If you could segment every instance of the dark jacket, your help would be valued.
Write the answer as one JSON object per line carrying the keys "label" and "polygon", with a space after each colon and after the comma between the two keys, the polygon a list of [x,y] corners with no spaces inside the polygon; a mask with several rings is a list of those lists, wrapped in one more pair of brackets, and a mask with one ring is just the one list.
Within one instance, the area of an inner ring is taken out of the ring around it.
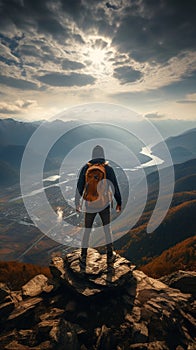
{"label": "dark jacket", "polygon": [[[106,164],[105,166],[106,174],[106,179],[108,179],[113,184],[114,188],[114,197],[118,205],[121,205],[122,199],[121,201],[121,196],[119,188],[117,181],[116,176],[113,169],[110,165]],[[78,206],[80,201],[80,199],[83,193],[85,185],[85,175],[87,168],[88,170],[88,166],[87,164],[81,169],[77,184],[77,187],[75,197],[75,205]],[[98,158],[90,161],[90,163],[94,164],[101,163],[105,163],[105,159],[103,158]]]}

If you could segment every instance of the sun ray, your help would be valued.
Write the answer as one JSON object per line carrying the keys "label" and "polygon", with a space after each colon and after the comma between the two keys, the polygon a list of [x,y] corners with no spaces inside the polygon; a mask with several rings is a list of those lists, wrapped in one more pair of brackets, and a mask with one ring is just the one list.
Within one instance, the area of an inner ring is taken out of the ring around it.
{"label": "sun ray", "polygon": [[89,60],[91,61],[93,65],[97,66],[101,66],[99,65],[104,64],[105,53],[106,53],[104,49],[98,48],[94,47],[96,48],[89,48],[88,53]]}

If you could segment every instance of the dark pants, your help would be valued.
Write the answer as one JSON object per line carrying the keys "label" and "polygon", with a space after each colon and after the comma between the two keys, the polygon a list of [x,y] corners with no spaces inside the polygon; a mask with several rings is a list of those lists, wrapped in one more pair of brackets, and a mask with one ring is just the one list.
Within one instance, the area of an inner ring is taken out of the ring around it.
{"label": "dark pants", "polygon": [[110,221],[110,206],[107,206],[106,208],[99,212],[92,213],[88,212],[85,213],[85,227],[84,234],[82,242],[82,255],[86,255],[87,253],[87,249],[89,241],[90,234],[93,224],[95,218],[97,214],[99,214],[102,221],[104,233],[105,233],[107,248],[107,253],[108,255],[112,255],[113,249],[112,238],[111,234]]}

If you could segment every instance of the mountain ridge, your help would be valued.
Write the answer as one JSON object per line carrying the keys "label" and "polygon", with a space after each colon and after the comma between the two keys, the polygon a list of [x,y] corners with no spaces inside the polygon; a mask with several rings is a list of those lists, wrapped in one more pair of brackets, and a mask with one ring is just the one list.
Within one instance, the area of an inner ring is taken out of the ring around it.
{"label": "mountain ridge", "polygon": [[[194,158],[196,157],[196,128],[191,129],[179,135],[167,138],[164,142],[167,146],[169,150],[174,164],[177,163],[181,163]],[[162,150],[163,143],[159,143],[152,147],[152,150],[154,154],[159,156],[161,159],[161,155],[163,151],[163,160],[164,158],[164,147]]]}
{"label": "mountain ridge", "polygon": [[143,272],[150,276],[154,278],[159,278],[163,276],[179,270],[196,271],[196,236],[194,236],[180,242],[174,246],[166,250],[164,250],[162,254],[157,257],[155,257],[152,261],[147,264],[140,267]]}

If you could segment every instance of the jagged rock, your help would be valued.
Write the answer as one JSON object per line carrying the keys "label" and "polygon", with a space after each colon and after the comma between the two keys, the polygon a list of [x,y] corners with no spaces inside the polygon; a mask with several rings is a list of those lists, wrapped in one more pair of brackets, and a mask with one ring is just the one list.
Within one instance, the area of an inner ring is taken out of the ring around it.
{"label": "jagged rock", "polygon": [[68,322],[63,319],[60,319],[53,327],[50,332],[50,336],[55,344],[58,344],[58,350],[64,350],[66,346],[66,350],[79,350],[79,345],[77,335],[73,326]]}
{"label": "jagged rock", "polygon": [[51,292],[53,288],[53,285],[49,284],[48,279],[45,275],[41,274],[39,274],[33,278],[28,282],[24,285],[22,286],[22,290],[23,296],[29,296],[33,297],[38,295],[44,291],[45,292]]}
{"label": "jagged rock", "polygon": [[7,302],[5,303],[0,305],[0,314],[1,320],[0,318],[0,323],[2,323],[7,316],[12,312],[13,309],[14,311],[14,302]]}
{"label": "jagged rock", "polygon": [[[168,348],[165,341],[157,341],[153,342],[147,343],[134,344],[130,345],[129,349],[142,350],[174,350],[172,349]],[[177,349],[177,347],[175,350],[185,350],[183,349]]]}
{"label": "jagged rock", "polygon": [[95,350],[102,350],[102,349],[106,350],[115,349],[116,347],[116,339],[110,328],[106,327],[106,325],[103,325],[100,330],[95,348]]}
{"label": "jagged rock", "polygon": [[10,290],[5,283],[0,283],[0,304],[5,302],[6,301],[11,301],[7,299],[10,299]]}
{"label": "jagged rock", "polygon": [[144,343],[148,341],[148,329],[144,323],[134,323],[132,330],[132,334],[134,343]]}
{"label": "jagged rock", "polygon": [[33,330],[31,329],[21,329],[23,330],[19,330],[18,333],[19,338],[23,345],[30,345],[29,342],[30,344],[30,340],[33,336]]}
{"label": "jagged rock", "polygon": [[59,281],[66,283],[70,287],[78,293],[88,297],[93,296],[99,293],[111,290],[117,287],[120,287],[125,284],[127,280],[129,280],[132,275],[132,272],[135,266],[131,265],[130,261],[118,255],[114,263],[112,268],[107,266],[106,254],[102,255],[95,249],[89,248],[88,250],[88,254],[85,268],[82,268],[79,261],[80,249],[66,255],[64,263],[62,258],[57,258],[55,257],[50,265],[51,272],[55,279],[59,277]]}
{"label": "jagged rock", "polygon": [[[183,308],[187,308],[187,303],[191,302],[191,296],[189,295],[183,294],[179,291],[172,289],[160,282],[160,284],[151,278],[148,277],[140,271],[135,271],[134,275],[137,279],[137,293],[136,297],[139,302],[139,306],[141,310],[141,319],[147,324],[149,335],[149,341],[153,342],[158,340],[163,341],[167,338],[170,348],[174,348],[181,344],[180,343],[179,339],[186,344],[189,341],[194,343],[193,338],[193,329],[196,329],[194,318],[192,318],[191,314],[193,310],[189,309],[190,315],[187,311],[186,315],[188,319],[189,325],[188,324],[186,318],[180,316]],[[189,335],[187,338],[187,325],[189,329]]]}
{"label": "jagged rock", "polygon": [[15,340],[11,342],[4,347],[4,349],[13,350],[13,349],[16,350],[26,350],[33,349],[28,346],[24,345],[23,345],[17,341],[16,342]]}
{"label": "jagged rock", "polygon": [[21,290],[19,291],[10,291],[10,294],[12,299],[15,304],[16,305],[23,300],[22,296],[22,292]]}
{"label": "jagged rock", "polygon": [[46,313],[40,315],[39,317],[41,321],[50,320],[56,319],[57,318],[61,316],[62,316],[62,315],[65,311],[64,309],[54,308],[53,308],[49,310],[48,309]]}
{"label": "jagged rock", "polygon": [[51,319],[49,320],[45,320],[41,322],[36,325],[36,338],[38,341],[39,342],[43,341],[43,339],[46,340],[50,340],[50,332],[53,328],[57,326],[59,322],[59,319],[51,320]]}
{"label": "jagged rock", "polygon": [[18,328],[22,327],[27,328],[32,325],[33,322],[34,324],[34,319],[35,311],[36,307],[41,303],[42,303],[43,299],[39,297],[35,297],[28,300],[23,301],[17,306],[15,308],[10,314],[7,320],[9,325],[7,326],[12,327],[14,324],[16,328]]}
{"label": "jagged rock", "polygon": [[5,333],[7,334],[0,335],[0,343],[3,347],[3,343],[5,345],[14,340],[17,338],[17,333],[15,329],[7,332]]}
{"label": "jagged rock", "polygon": [[[12,349],[61,350],[86,349],[107,350],[143,349],[160,350],[192,350],[196,348],[195,337],[196,324],[195,317],[195,304],[192,294],[183,294],[180,290],[171,288],[161,281],[146,276],[143,272],[133,269],[132,265],[125,259],[118,256],[113,268],[107,269],[105,255],[101,256],[94,250],[89,250],[86,270],[81,269],[78,261],[79,250],[67,255],[64,263],[63,259],[56,257],[50,267],[54,274],[57,288],[50,293],[42,293],[42,297],[30,297],[26,296],[24,300],[17,298],[12,305],[13,310],[8,309],[1,324],[2,330],[0,337],[1,349]],[[5,294],[5,299],[11,294]],[[5,302],[1,304],[6,309]]]}
{"label": "jagged rock", "polygon": [[1,327],[5,320],[14,309],[15,305],[15,304],[12,297],[11,296],[11,292],[10,290],[5,283],[0,283],[0,323]]}
{"label": "jagged rock", "polygon": [[174,288],[178,289],[184,293],[191,293],[195,298],[196,296],[196,272],[192,271],[184,271],[180,270],[178,271],[173,273],[167,276],[165,276],[159,279],[161,281],[171,287]]}
{"label": "jagged rock", "polygon": [[64,260],[60,257],[54,257],[53,256],[52,261],[49,267],[54,279],[57,280],[55,279],[59,280],[60,278],[64,278],[65,273],[64,266]]}
{"label": "jagged rock", "polygon": [[39,349],[40,350],[54,350],[54,348],[53,344],[49,341],[45,341],[41,343],[40,342],[39,347],[34,348],[37,350]]}

